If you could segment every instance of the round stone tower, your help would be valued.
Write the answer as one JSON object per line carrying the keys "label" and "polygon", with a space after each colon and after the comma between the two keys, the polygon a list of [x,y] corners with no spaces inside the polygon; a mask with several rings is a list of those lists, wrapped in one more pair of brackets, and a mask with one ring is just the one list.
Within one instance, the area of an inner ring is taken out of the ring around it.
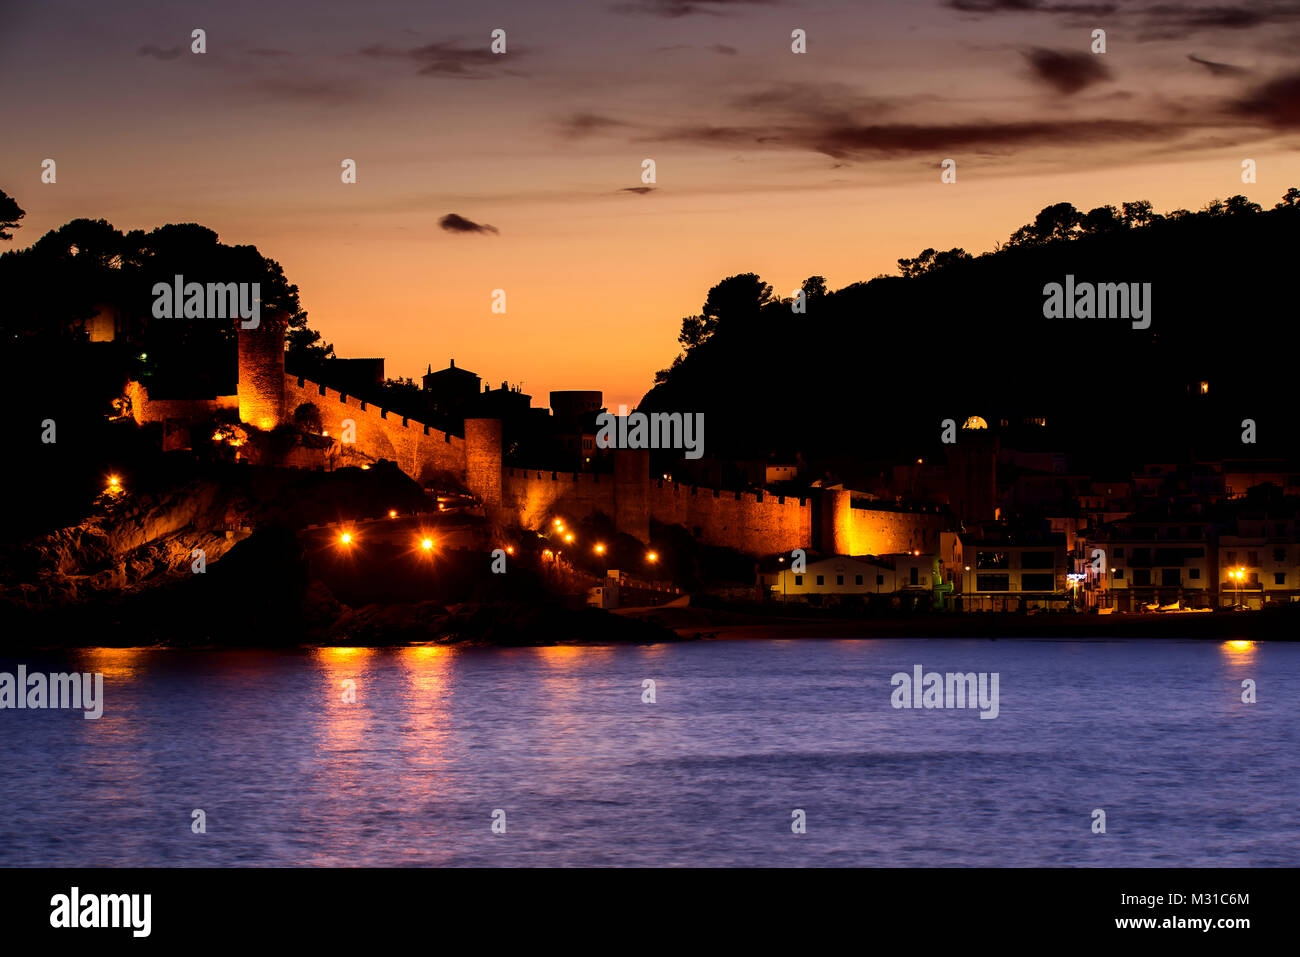
{"label": "round stone tower", "polygon": [[500,508],[502,501],[502,423],[500,419],[468,419],[464,421],[465,433],[466,488],[481,500],[487,509]]}
{"label": "round stone tower", "polygon": [[817,500],[819,519],[817,547],[822,553],[837,555],[851,555],[855,553],[852,532],[851,492],[840,489],[822,489]]}
{"label": "round stone tower", "polygon": [[241,321],[238,330],[238,403],[240,420],[259,429],[270,430],[281,424],[285,417],[285,354],[284,349],[287,315],[279,311],[265,310],[255,328],[244,328]]}

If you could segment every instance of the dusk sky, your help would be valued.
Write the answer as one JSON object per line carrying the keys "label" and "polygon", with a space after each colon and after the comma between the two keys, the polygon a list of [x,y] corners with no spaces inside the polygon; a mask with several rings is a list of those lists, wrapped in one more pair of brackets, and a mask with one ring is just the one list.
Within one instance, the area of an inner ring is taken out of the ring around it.
{"label": "dusk sky", "polygon": [[[697,311],[709,287],[730,273],[757,271],[784,296],[815,272],[834,288],[896,270],[896,260],[930,246],[984,252],[1053,201],[1081,207],[1149,198],[1160,211],[1242,193],[1269,208],[1300,175],[1294,152],[1300,130],[1300,3],[1100,3],[1021,0],[805,0],[664,0],[432,3],[409,0],[175,3],[0,0],[0,114],[5,132],[0,185],[28,211],[12,249],[75,217],[105,218],[122,230],[191,220],[214,228],[226,244],[254,244],[297,284],[311,323],[344,356],[385,356],[388,376],[417,376],[452,359],[497,385],[507,378],[546,405],[548,389],[603,389],[607,404],[635,403],[674,357],[680,318]],[[449,213],[497,231],[447,231],[438,222]],[[657,163],[655,190],[638,192],[643,158]],[[508,53],[489,53],[490,32],[506,29]],[[57,184],[40,183],[42,159],[57,160]],[[790,52],[792,29],[807,30],[807,54]],[[940,183],[940,163],[957,160],[957,184]],[[190,53],[192,29],[206,29],[207,53]],[[357,184],[339,181],[344,158],[357,161]],[[1092,30],[1106,30],[1107,53],[1090,53]],[[493,315],[490,296],[504,288],[509,312]],[[1241,162],[1256,160],[1258,183],[1242,183]]]}

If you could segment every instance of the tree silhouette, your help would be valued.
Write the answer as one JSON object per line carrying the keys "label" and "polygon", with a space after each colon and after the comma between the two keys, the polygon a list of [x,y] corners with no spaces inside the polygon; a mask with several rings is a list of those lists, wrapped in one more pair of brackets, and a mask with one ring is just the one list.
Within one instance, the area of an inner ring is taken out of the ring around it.
{"label": "tree silhouette", "polygon": [[25,216],[25,212],[14,199],[0,189],[0,239],[8,241],[13,239],[12,229],[19,228],[21,219]]}

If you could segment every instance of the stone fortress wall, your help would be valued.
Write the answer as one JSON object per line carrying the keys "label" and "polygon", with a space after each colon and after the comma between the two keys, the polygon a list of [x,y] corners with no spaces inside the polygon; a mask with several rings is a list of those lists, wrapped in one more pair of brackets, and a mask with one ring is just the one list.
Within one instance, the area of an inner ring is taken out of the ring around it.
{"label": "stone fortress wall", "polygon": [[703,544],[729,547],[753,555],[767,555],[802,548],[843,555],[878,555],[911,551],[934,552],[948,519],[940,513],[853,507],[849,490],[819,489],[813,498],[779,496],[760,491],[724,491],[650,478],[648,451],[615,449],[613,475],[504,467],[501,422],[495,419],[466,419],[463,439],[310,380],[284,373],[284,317],[265,316],[257,329],[239,330],[239,380],[237,396],[209,400],[151,401],[139,382],[128,385],[133,414],[139,423],[178,417],[192,418],[221,409],[237,408],[242,422],[264,430],[289,422],[298,408],[309,404],[318,410],[324,432],[339,440],[353,435],[356,449],[366,457],[390,460],[419,483],[447,474],[463,482],[495,520],[539,528],[556,515],[577,521],[600,512],[612,519],[619,530],[649,543],[651,521],[684,527]]}

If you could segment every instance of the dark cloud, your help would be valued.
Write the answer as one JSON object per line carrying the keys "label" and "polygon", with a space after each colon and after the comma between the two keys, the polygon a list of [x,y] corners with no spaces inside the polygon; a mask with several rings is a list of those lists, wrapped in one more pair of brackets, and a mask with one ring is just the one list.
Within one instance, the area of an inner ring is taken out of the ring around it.
{"label": "dark cloud", "polygon": [[1257,86],[1244,97],[1231,105],[1231,111],[1240,116],[1260,120],[1278,128],[1293,130],[1300,129],[1300,72],[1281,76]]}
{"label": "dark cloud", "polygon": [[1187,130],[1182,124],[1128,120],[1095,119],[1091,120],[1036,120],[1016,122],[974,122],[958,124],[901,123],[864,125],[827,125],[814,122],[799,126],[775,127],[768,125],[740,126],[696,126],[655,134],[654,139],[671,139],[705,145],[733,148],[753,145],[812,150],[839,160],[876,159],[910,154],[931,155],[959,150],[977,153],[989,153],[1016,147],[1075,147],[1105,142],[1166,140]]}
{"label": "dark cloud", "polygon": [[479,224],[454,213],[448,213],[439,219],[439,226],[446,231],[456,233],[462,233],[499,234],[499,230],[495,227],[487,224]]}
{"label": "dark cloud", "polygon": [[709,51],[724,55],[733,56],[739,54],[737,48],[723,44],[714,44],[707,47]]}
{"label": "dark cloud", "polygon": [[1111,73],[1098,55],[1082,52],[1067,52],[1041,48],[1035,48],[1025,54],[1035,79],[1062,94],[1071,95],[1097,83],[1111,79]]}
{"label": "dark cloud", "polygon": [[363,56],[409,60],[417,65],[416,74],[458,79],[484,79],[500,75],[523,75],[505,66],[527,54],[514,48],[507,54],[493,54],[486,43],[478,47],[457,46],[453,41],[441,41],[414,48],[398,49],[377,44],[363,48],[360,52]]}
{"label": "dark cloud", "polygon": [[1117,3],[1048,3],[1041,0],[944,0],[946,7],[970,14],[1052,14],[1075,18],[1083,16],[1110,16],[1115,23],[1129,22],[1140,27],[1138,40],[1162,40],[1179,39],[1205,30],[1247,30],[1268,25],[1292,23],[1300,20],[1300,3],[1259,3],[1200,5],[1188,3],[1169,3],[1123,8]]}
{"label": "dark cloud", "polygon": [[616,4],[609,9],[619,13],[651,15],[666,18],[679,18],[699,14],[718,15],[732,9],[754,6],[765,6],[778,4],[782,0],[634,0]]}
{"label": "dark cloud", "polygon": [[1187,58],[1191,61],[1203,66],[1212,74],[1218,76],[1237,76],[1249,74],[1250,70],[1230,64],[1217,62],[1201,58],[1195,55],[1189,54]]}
{"label": "dark cloud", "polygon": [[589,112],[577,112],[561,118],[556,122],[562,133],[572,138],[580,138],[627,125],[621,121]]}
{"label": "dark cloud", "polygon": [[1036,0],[946,0],[945,5],[962,12],[975,13],[1034,13],[1076,15],[1107,15],[1115,13],[1119,8],[1117,3],[1049,4]]}
{"label": "dark cloud", "polygon": [[620,192],[626,192],[640,195],[644,195],[654,191],[658,188],[657,187],[647,186],[640,186],[638,187],[626,187],[621,189]]}
{"label": "dark cloud", "polygon": [[136,55],[144,57],[150,57],[162,61],[168,61],[176,59],[182,55],[183,48],[179,46],[164,48],[151,45],[146,45],[139,48]]}
{"label": "dark cloud", "polygon": [[1191,32],[1202,29],[1247,29],[1270,23],[1294,19],[1300,12],[1300,7],[1293,5],[1276,5],[1270,4],[1243,6],[1220,5],[1212,6],[1200,6],[1185,4],[1165,4],[1145,8],[1139,12],[1150,25],[1178,31]]}

